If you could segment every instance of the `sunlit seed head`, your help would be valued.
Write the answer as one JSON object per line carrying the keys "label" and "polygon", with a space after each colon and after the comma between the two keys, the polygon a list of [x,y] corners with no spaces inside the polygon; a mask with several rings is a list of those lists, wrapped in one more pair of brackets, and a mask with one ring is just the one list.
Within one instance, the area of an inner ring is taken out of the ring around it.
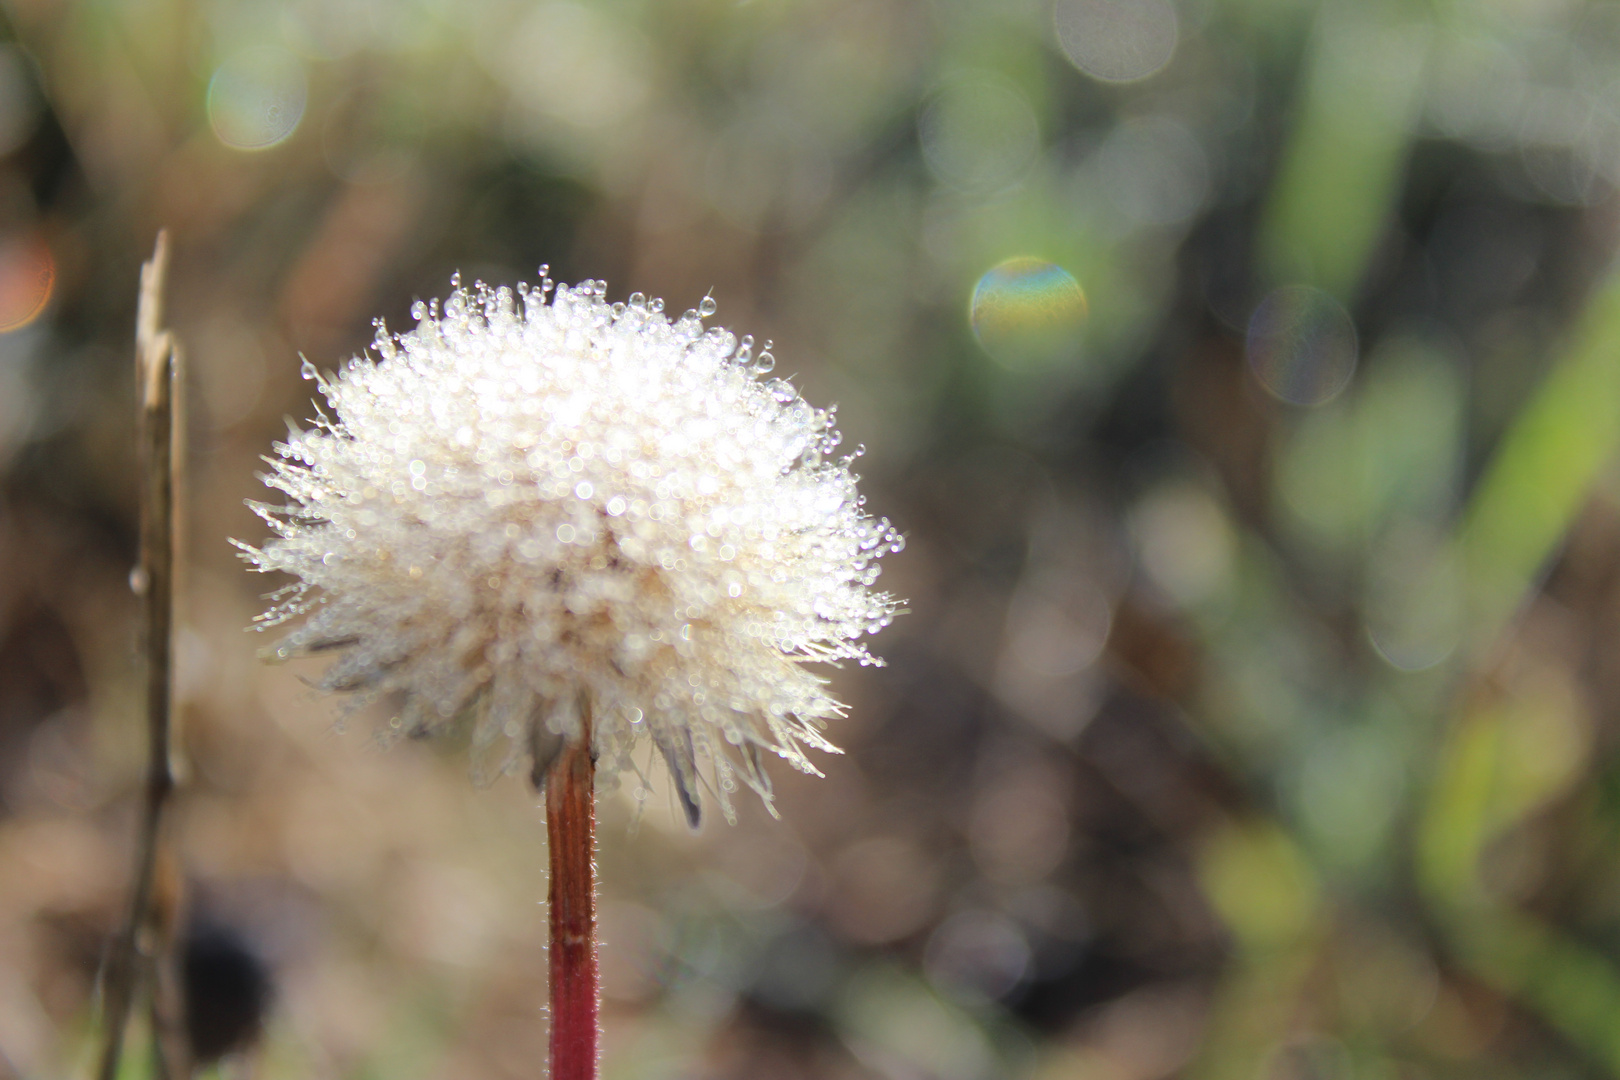
{"label": "sunlit seed head", "polygon": [[549,279],[539,288],[455,290],[443,304],[418,305],[414,330],[375,339],[376,359],[356,358],[331,378],[306,365],[330,410],[280,444],[265,482],[288,497],[285,506],[254,506],[277,534],[260,548],[238,544],[255,569],[292,575],[260,622],[265,628],[305,615],[276,649],[278,657],[336,651],[319,685],[370,701],[397,690],[406,696],[398,730],[412,734],[467,717],[480,772],[516,771],[532,752],[533,733],[578,737],[588,722],[603,773],[646,767],[636,750],[650,745],[662,758],[693,823],[707,787],[728,814],[738,776],[769,801],[763,751],[815,773],[805,749],[833,750],[822,729],[844,710],[805,662],[877,662],[860,639],[887,624],[897,609],[891,597],[871,590],[881,556],[903,544],[888,522],[865,514],[829,411],[812,408],[783,380],[764,381],[728,331],[703,328],[699,309],[672,321],[644,297],[609,305],[601,281],[552,289]]}

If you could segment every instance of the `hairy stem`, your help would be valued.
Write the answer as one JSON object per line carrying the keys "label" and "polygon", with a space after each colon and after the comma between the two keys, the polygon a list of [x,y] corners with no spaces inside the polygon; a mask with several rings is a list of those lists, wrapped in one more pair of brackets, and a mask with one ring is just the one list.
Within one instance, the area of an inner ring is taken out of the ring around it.
{"label": "hairy stem", "polygon": [[593,1080],[597,1077],[598,1009],[599,994],[595,940],[594,814],[594,760],[590,749],[591,735],[588,717],[579,740],[571,742],[552,764],[545,780],[550,868],[550,995],[551,999],[550,1072],[551,1080]]}
{"label": "hairy stem", "polygon": [[143,645],[146,663],[145,713],[148,738],[148,757],[130,898],[123,923],[106,960],[103,987],[103,1035],[98,1073],[101,1080],[114,1080],[118,1073],[126,1027],[140,973],[154,961],[142,952],[143,939],[154,937],[153,901],[155,872],[164,809],[175,782],[170,765],[174,548],[175,405],[177,350],[173,336],[162,328],[163,289],[168,259],[167,234],[160,232],[152,259],[142,266],[136,330],[137,445],[141,488],[140,556],[133,583],[142,600]]}

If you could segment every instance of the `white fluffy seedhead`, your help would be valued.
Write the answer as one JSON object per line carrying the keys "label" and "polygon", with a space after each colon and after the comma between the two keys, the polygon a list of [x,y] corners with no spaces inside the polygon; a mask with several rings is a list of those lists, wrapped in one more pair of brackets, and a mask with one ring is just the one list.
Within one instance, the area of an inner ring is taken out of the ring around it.
{"label": "white fluffy seedhead", "polygon": [[443,306],[417,304],[415,329],[396,337],[379,324],[374,350],[327,378],[304,362],[331,411],[277,445],[264,483],[288,496],[285,506],[251,504],[277,534],[260,548],[237,543],[256,570],[293,575],[258,622],[263,629],[307,615],[273,650],[278,659],[338,649],[318,685],[368,701],[397,690],[406,702],[394,728],[416,734],[471,716],[475,766],[487,774],[543,764],[563,739],[578,737],[585,712],[603,771],[639,768],[631,753],[646,742],[661,752],[690,821],[697,823],[701,787],[711,784],[729,818],[738,774],[770,804],[761,749],[814,774],[806,747],[835,752],[822,730],[843,709],[805,662],[876,662],[859,639],[887,625],[898,608],[890,595],[873,591],[880,555],[903,547],[887,520],[867,516],[847,457],[830,457],[839,441],[831,410],[814,409],[783,379],[766,379],[771,355],[703,323],[713,301],[670,322],[656,299],[609,305],[602,281],[554,288],[548,278],[538,287],[454,289]]}

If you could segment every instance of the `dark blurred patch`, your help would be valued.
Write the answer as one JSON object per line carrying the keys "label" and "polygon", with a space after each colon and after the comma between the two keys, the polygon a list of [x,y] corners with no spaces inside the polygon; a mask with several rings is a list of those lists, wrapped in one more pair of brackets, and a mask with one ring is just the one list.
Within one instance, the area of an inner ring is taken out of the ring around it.
{"label": "dark blurred patch", "polygon": [[[468,283],[481,277],[494,283],[537,282],[536,268],[548,263],[556,280],[571,281],[582,275],[605,277],[621,268],[614,266],[574,266],[570,261],[576,235],[596,204],[596,194],[579,182],[520,160],[508,158],[480,163],[484,166],[461,179],[473,196],[453,202],[453,215],[436,222],[431,248],[414,254],[424,275],[399,283],[403,287],[389,294],[399,313],[387,312],[391,325],[410,326],[403,314],[414,298],[443,295],[450,272],[460,269]],[[616,289],[623,272],[610,279]]]}
{"label": "dark blurred patch", "polygon": [[895,670],[894,677],[901,689],[891,714],[873,744],[862,750],[862,763],[886,785],[900,784],[913,791],[963,790],[973,757],[966,750],[974,745],[985,719],[989,696],[965,677],[960,670],[909,644],[892,652],[887,660]]}
{"label": "dark blurred patch", "polygon": [[204,1066],[231,1052],[247,1048],[258,1037],[274,994],[270,968],[243,931],[203,916],[193,921],[185,933],[181,955],[182,978],[186,1007],[186,1030],[196,1061]]}

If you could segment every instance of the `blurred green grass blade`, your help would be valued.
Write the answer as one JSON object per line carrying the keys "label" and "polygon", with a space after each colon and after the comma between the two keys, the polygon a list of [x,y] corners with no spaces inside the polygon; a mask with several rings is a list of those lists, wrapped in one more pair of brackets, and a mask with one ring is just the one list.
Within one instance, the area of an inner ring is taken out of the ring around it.
{"label": "blurred green grass blade", "polygon": [[1319,286],[1349,304],[1387,221],[1407,154],[1430,34],[1426,25],[1380,13],[1375,5],[1325,5],[1316,23],[1314,46],[1308,61],[1303,102],[1262,227],[1261,244],[1265,270],[1274,283],[1303,282]]}
{"label": "blurred green grass blade", "polygon": [[1534,917],[1506,910],[1487,910],[1464,915],[1447,927],[1456,952],[1481,979],[1529,1006],[1559,1032],[1603,1066],[1612,1075],[1620,1075],[1620,1025],[1614,1021],[1620,1014],[1620,975],[1603,956]]}
{"label": "blurred green grass blade", "polygon": [[1510,427],[1470,502],[1460,538],[1467,579],[1471,653],[1475,656],[1488,647],[1519,606],[1569,528],[1595,480],[1620,446],[1620,274],[1612,273],[1591,298],[1577,326],[1568,351]]}
{"label": "blurred green grass blade", "polygon": [[1313,971],[1318,970],[1327,926],[1327,906],[1321,886],[1304,852],[1280,826],[1265,820],[1227,823],[1209,838],[1199,856],[1199,876],[1203,889],[1233,941],[1233,958],[1212,1001],[1209,1033],[1187,1073],[1196,1080],[1242,1080],[1264,1074],[1269,1055],[1283,1041]]}
{"label": "blurred green grass blade", "polygon": [[1615,1075],[1620,1073],[1620,974],[1609,960],[1556,927],[1513,909],[1481,877],[1481,863],[1492,840],[1562,794],[1586,758],[1586,749],[1559,748],[1561,719],[1543,701],[1532,696],[1498,703],[1456,717],[1447,732],[1417,847],[1419,878],[1435,922],[1444,934],[1450,954],[1477,977],[1530,1009]]}

